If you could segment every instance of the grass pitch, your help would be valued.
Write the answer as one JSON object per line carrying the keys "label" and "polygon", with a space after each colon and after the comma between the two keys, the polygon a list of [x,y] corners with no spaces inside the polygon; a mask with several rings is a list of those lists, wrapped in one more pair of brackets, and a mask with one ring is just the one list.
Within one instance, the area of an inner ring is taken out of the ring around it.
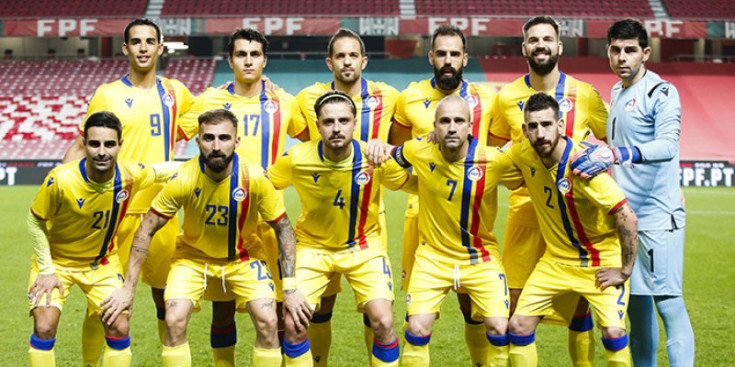
{"label": "grass pitch", "polygon": [[[731,263],[735,258],[735,247],[730,243],[735,234],[735,190],[720,188],[685,189],[688,209],[685,255],[685,298],[695,332],[698,366],[731,366],[733,357],[732,346],[735,341],[730,323],[735,312],[735,272]],[[0,187],[0,234],[4,240],[0,244],[0,281],[5,299],[0,305],[0,314],[5,315],[0,330],[0,366],[27,366],[28,339],[32,330],[32,320],[29,316],[26,295],[32,250],[25,223],[29,205],[38,187]],[[333,366],[365,366],[368,362],[362,335],[362,317],[355,312],[354,296],[343,279],[343,291],[339,296],[333,319],[333,339],[329,362]],[[442,309],[442,317],[436,322],[431,343],[432,364],[436,366],[469,366],[470,362],[463,335],[463,321],[454,295],[449,294]],[[157,335],[155,312],[148,286],[141,283],[138,288],[131,328],[134,366],[160,366],[160,348]],[[58,366],[81,366],[81,325],[86,307],[81,290],[73,289],[62,314],[55,348]],[[400,251],[406,194],[386,191],[386,208],[388,216],[389,246],[395,284],[400,284]],[[562,327],[541,325],[537,333],[540,366],[554,366],[571,365],[566,349],[566,330]],[[189,328],[189,336],[194,366],[212,365],[209,344],[210,305],[205,303],[201,313],[193,315]],[[248,315],[238,314],[237,366],[252,366],[250,358],[254,333]],[[496,234],[502,239],[507,208],[507,190],[500,189],[498,218],[496,222]],[[395,309],[396,329],[400,332],[405,311],[405,292],[397,289]],[[298,218],[299,204],[294,191],[287,191],[287,204],[292,222]],[[661,327],[661,342],[659,346],[659,365],[668,365],[665,347],[665,336]],[[597,330],[596,365],[604,366],[604,350],[599,339],[600,334]]]}

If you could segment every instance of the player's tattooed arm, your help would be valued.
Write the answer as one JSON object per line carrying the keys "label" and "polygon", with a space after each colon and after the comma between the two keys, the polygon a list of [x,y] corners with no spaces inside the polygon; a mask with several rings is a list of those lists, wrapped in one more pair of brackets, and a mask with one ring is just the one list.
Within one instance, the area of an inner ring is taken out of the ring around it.
{"label": "player's tattooed arm", "polygon": [[599,288],[604,289],[609,286],[614,286],[622,284],[629,278],[632,272],[638,248],[638,244],[637,217],[629,204],[625,203],[613,213],[616,223],[621,248],[622,268],[603,268],[597,271],[596,277],[597,277],[596,283]]}
{"label": "player's tattooed arm", "polygon": [[123,311],[132,309],[133,299],[141,268],[147,257],[150,242],[155,233],[167,223],[168,219],[159,215],[153,211],[149,211],[143,219],[134,237],[128,262],[127,276],[122,287],[116,290],[106,299],[101,303],[101,310],[102,322],[111,325]]}
{"label": "player's tattooed arm", "polygon": [[281,265],[281,271],[284,278],[291,278],[295,276],[295,234],[293,228],[287,215],[285,215],[277,221],[269,223],[276,233],[279,247],[279,257]]}

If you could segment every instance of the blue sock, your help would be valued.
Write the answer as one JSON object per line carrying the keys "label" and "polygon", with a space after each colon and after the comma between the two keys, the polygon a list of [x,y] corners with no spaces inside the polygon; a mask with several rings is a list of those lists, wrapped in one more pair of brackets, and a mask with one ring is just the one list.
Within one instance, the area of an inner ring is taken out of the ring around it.
{"label": "blue sock", "polygon": [[694,366],[695,344],[693,331],[683,298],[680,296],[655,296],[654,299],[657,309],[664,323],[667,337],[667,349],[670,365],[674,367],[683,366]]}
{"label": "blue sock", "polygon": [[602,342],[604,347],[609,351],[616,352],[624,348],[628,345],[628,338],[627,334],[617,338],[602,338]]}
{"label": "blue sock", "polygon": [[510,332],[508,334],[510,343],[517,346],[525,346],[531,344],[535,342],[535,332],[528,334],[522,335],[524,334],[514,334]]}
{"label": "blue sock", "polygon": [[44,340],[37,337],[35,333],[31,335],[30,340],[30,344],[34,349],[47,351],[53,349],[55,342],[55,338]]}
{"label": "blue sock", "polygon": [[503,335],[494,335],[487,333],[486,332],[486,336],[491,345],[502,347],[502,346],[506,346],[509,344],[510,340],[509,334],[507,333]]}
{"label": "blue sock", "polygon": [[219,326],[211,325],[210,336],[210,343],[212,348],[223,348],[231,346],[236,345],[237,341],[237,331],[236,324],[234,321],[232,324],[224,326]]}
{"label": "blue sock", "polygon": [[302,355],[310,350],[310,346],[308,337],[302,341],[298,343],[294,344],[290,344],[288,341],[284,340],[282,349],[285,355],[290,358],[296,358]]}
{"label": "blue sock", "polygon": [[406,342],[416,346],[421,346],[425,345],[429,343],[431,338],[431,333],[425,336],[421,336],[415,335],[407,331],[405,333]]}
{"label": "blue sock", "polygon": [[631,295],[629,301],[628,313],[630,322],[630,330],[629,334],[631,351],[633,362],[636,367],[657,367],[657,362],[656,354],[659,338],[658,324],[653,305],[653,298],[650,296],[641,296]]}
{"label": "blue sock", "polygon": [[399,356],[399,346],[398,337],[392,342],[387,344],[383,344],[374,339],[373,344],[372,353],[375,357],[384,362],[389,363],[393,362],[398,360]]}
{"label": "blue sock", "polygon": [[157,319],[160,320],[165,321],[165,309],[163,308],[156,308],[157,315]]}
{"label": "blue sock", "polygon": [[575,315],[569,327],[570,330],[578,332],[585,332],[591,330],[594,326],[590,311],[586,315]]}
{"label": "blue sock", "polygon": [[130,334],[123,337],[119,337],[105,336],[106,342],[108,347],[118,350],[122,350],[127,348],[131,346]]}

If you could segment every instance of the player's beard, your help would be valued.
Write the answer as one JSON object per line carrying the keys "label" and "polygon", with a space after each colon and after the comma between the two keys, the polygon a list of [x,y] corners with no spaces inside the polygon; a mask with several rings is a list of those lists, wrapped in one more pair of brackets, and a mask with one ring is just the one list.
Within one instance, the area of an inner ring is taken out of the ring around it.
{"label": "player's beard", "polygon": [[[227,155],[220,153],[211,153],[205,157],[204,162],[207,167],[214,172],[219,173],[224,171],[232,160],[233,160],[234,154]],[[225,158],[223,159],[216,159],[218,158]]]}
{"label": "player's beard", "polygon": [[[452,91],[459,87],[463,79],[463,67],[461,67],[457,70],[451,66],[444,66],[438,69],[436,67],[434,68],[436,84],[439,89],[447,91]],[[452,72],[452,77],[445,77],[443,74],[448,71]]]}
{"label": "player's beard", "polygon": [[356,71],[358,70],[353,68],[353,72],[350,76],[346,76],[341,72],[339,73],[334,77],[342,83],[346,84],[350,84],[350,85],[356,82],[361,79],[361,74]]}
{"label": "player's beard", "polygon": [[[530,67],[536,75],[543,76],[547,75],[556,67],[559,57],[558,51],[555,55],[548,47],[543,49],[538,49],[534,50],[531,54],[527,56],[527,60]],[[539,51],[547,53],[549,57],[547,61],[543,63],[539,63],[535,61],[534,57]]]}
{"label": "player's beard", "polygon": [[[542,158],[548,158],[553,153],[557,146],[559,141],[559,135],[553,140],[549,140],[545,139],[536,141],[533,145],[534,149],[538,155]],[[545,147],[544,143],[549,143],[549,145]]]}

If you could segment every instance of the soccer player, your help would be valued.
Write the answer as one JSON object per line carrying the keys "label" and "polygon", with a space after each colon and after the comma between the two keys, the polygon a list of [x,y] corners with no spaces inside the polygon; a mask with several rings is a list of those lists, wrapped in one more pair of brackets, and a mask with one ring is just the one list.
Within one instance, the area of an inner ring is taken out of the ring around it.
{"label": "soccer player", "polygon": [[[473,365],[494,366],[506,366],[508,362],[508,341],[507,328],[509,304],[505,276],[493,228],[497,207],[497,183],[515,188],[523,181],[519,178],[507,179],[499,169],[495,159],[502,154],[495,148],[486,147],[473,136],[473,119],[469,102],[457,95],[448,95],[436,105],[435,132],[437,144],[418,138],[393,149],[391,154],[403,168],[413,167],[413,174],[418,176],[418,191],[419,205],[424,209],[419,212],[419,239],[421,244],[416,251],[414,264],[406,296],[408,319],[403,357],[403,366],[428,366],[431,330],[448,290],[464,289],[472,304],[472,313],[466,317],[481,320],[488,346],[479,361],[473,356]],[[374,160],[372,142],[370,158]]]}
{"label": "soccer player", "polygon": [[[293,184],[302,204],[302,212],[296,227],[297,245],[296,279],[311,305],[318,311],[322,297],[335,273],[344,274],[354,291],[358,310],[366,314],[374,334],[371,361],[371,366],[398,366],[398,341],[393,324],[392,305],[394,298],[391,270],[381,235],[378,218],[381,184],[393,190],[415,188],[415,180],[392,161],[380,168],[373,168],[364,156],[365,143],[353,139],[357,110],[353,101],[347,94],[337,91],[329,91],[316,100],[314,108],[318,121],[317,126],[321,139],[297,145],[282,156],[268,170],[268,177],[279,190]],[[292,338],[287,335],[283,345],[287,365],[310,367],[313,363],[306,330]]]}
{"label": "soccer player", "polygon": [[[527,60],[529,73],[504,86],[499,92],[493,111],[489,141],[490,145],[501,146],[510,141],[518,145],[524,138],[522,127],[524,120],[523,108],[527,99],[536,92],[544,92],[554,97],[560,105],[561,116],[567,122],[564,134],[578,141],[584,140],[592,131],[598,139],[605,139],[605,122],[607,111],[601,97],[591,85],[578,80],[559,70],[558,61],[563,51],[563,45],[559,37],[559,24],[550,16],[535,16],[524,23],[522,51]],[[509,213],[504,237],[503,262],[507,273],[512,315],[519,296],[529,275],[545,250],[544,240],[526,188],[511,192]],[[569,327],[568,348],[574,366],[592,366],[594,362],[593,324],[587,303],[581,297],[576,316]],[[562,323],[560,319],[550,315],[545,318],[544,322]]]}
{"label": "soccer player", "polygon": [[[126,26],[124,33],[125,41],[122,46],[123,53],[128,57],[130,64],[129,73],[118,80],[98,87],[90,102],[84,122],[94,113],[100,111],[111,111],[120,117],[123,127],[123,139],[128,142],[120,152],[120,158],[148,165],[155,163],[172,161],[174,157],[174,144],[177,139],[185,137],[178,123],[180,115],[186,112],[193,101],[193,97],[187,88],[178,81],[156,76],[156,63],[163,50],[162,38],[159,26],[147,19],[135,19]],[[177,220],[172,220],[167,226],[158,232],[151,245],[151,257],[145,264],[143,278],[152,288],[152,296],[157,309],[159,339],[162,343],[165,331],[163,291],[174,247],[175,239],[179,232]],[[120,259],[125,270],[134,232],[138,228],[141,218],[148,210],[153,199],[163,185],[158,183],[138,194],[130,205],[117,233]],[[82,347],[85,365],[95,366],[100,355],[103,341],[97,315],[90,314],[84,322]],[[83,131],[64,157],[64,163],[82,156]]]}
{"label": "soccer player", "polygon": [[[368,61],[363,40],[354,32],[348,29],[340,29],[331,38],[328,45],[326,63],[334,75],[333,81],[329,83],[318,82],[302,90],[297,96],[300,112],[295,115],[295,122],[299,125],[308,125],[312,140],[322,139],[318,131],[314,107],[316,99],[329,90],[338,90],[350,96],[359,112],[352,138],[366,142],[370,139],[379,139],[387,143],[390,127],[399,93],[396,89],[384,83],[367,80],[362,77],[362,71],[366,68]],[[321,301],[321,307],[314,315],[309,328],[309,335],[315,366],[326,366],[331,340],[331,317],[336,295],[340,288],[340,279],[338,275],[332,280]],[[380,192],[380,224],[383,243],[387,247],[387,232],[384,206]],[[364,320],[364,335],[367,348],[371,350],[373,343],[373,334],[367,316],[363,314]]]}
{"label": "soccer player", "polygon": [[165,292],[167,331],[162,355],[164,366],[191,366],[191,358],[186,333],[187,325],[195,304],[200,300],[210,283],[221,283],[225,290],[235,295],[237,310],[249,312],[256,331],[253,364],[257,366],[280,366],[282,359],[277,334],[277,319],[272,278],[263,260],[249,251],[259,240],[256,231],[261,218],[271,224],[277,235],[284,279],[284,301],[287,312],[286,319],[304,330],[310,316],[310,309],[304,297],[294,286],[294,235],[281,197],[262,173],[262,169],[239,157],[235,150],[240,140],[236,137],[237,119],[231,112],[220,109],[210,111],[199,116],[199,143],[200,155],[186,162],[157,196],[135,236],[124,287],[115,292],[103,305],[103,321],[113,322],[121,311],[131,307],[140,269],[146,257],[151,239],[180,208],[184,209],[183,233],[179,236]]}
{"label": "soccer player", "polygon": [[[241,142],[236,149],[239,156],[266,169],[283,153],[287,134],[295,138],[308,139],[308,132],[305,125],[297,126],[291,122],[297,106],[293,97],[281,89],[270,91],[262,79],[263,71],[267,64],[267,53],[269,42],[261,33],[252,29],[237,29],[230,37],[228,44],[228,63],[234,74],[234,82],[228,85],[226,89],[209,88],[195,100],[191,108],[181,119],[182,125],[191,130],[186,132],[187,137],[196,135],[198,127],[197,118],[206,111],[223,108],[231,112],[241,119],[236,133]],[[203,297],[207,300],[213,300],[213,316],[210,339],[215,365],[233,366],[235,362],[235,348],[237,337],[234,296],[212,286]],[[263,254],[271,274],[279,275],[283,272],[278,269],[278,246],[275,233],[267,222],[261,222],[256,233],[261,237]],[[282,284],[280,276],[276,276],[274,280],[276,299],[280,305],[282,301]]]}
{"label": "soccer player", "polygon": [[559,113],[559,105],[554,97],[542,92],[531,96],[525,103],[523,132],[528,137],[505,152],[522,174],[536,212],[546,245],[545,253],[529,277],[522,292],[515,312],[510,321],[510,357],[512,366],[537,366],[537,359],[534,332],[539,322],[554,306],[554,301],[567,293],[577,293],[594,306],[602,333],[608,366],[631,366],[628,339],[625,332],[625,315],[630,291],[628,279],[632,271],[638,244],[636,216],[618,185],[605,172],[589,180],[573,176],[569,165],[573,153],[586,148],[565,134],[565,124]]}
{"label": "soccer player", "polygon": [[[468,61],[465,38],[460,29],[452,25],[441,25],[434,32],[432,38],[432,48],[429,54],[429,61],[434,70],[434,78],[412,83],[402,92],[399,98],[393,123],[390,130],[390,144],[399,145],[415,137],[425,136],[434,129],[432,123],[438,102],[446,96],[456,94],[467,100],[473,112],[472,134],[480,145],[484,146],[487,140],[491,109],[495,95],[491,86],[471,83],[463,79],[462,72]],[[415,254],[419,242],[418,225],[418,198],[410,195],[404,226],[402,260],[402,288],[407,290],[409,282]],[[485,327],[482,322],[471,318],[471,306],[469,297],[462,294],[465,290],[460,290],[458,297],[465,322],[465,338],[473,360],[473,366],[483,362],[489,345],[485,338]]]}
{"label": "soccer player", "polygon": [[[72,285],[78,285],[86,295],[89,314],[99,315],[101,302],[116,289],[122,286],[122,275],[115,236],[123,217],[137,194],[157,181],[166,180],[175,170],[175,164],[168,168],[160,164],[156,167],[143,169],[139,164],[117,160],[121,144],[121,123],[115,115],[109,112],[100,112],[89,115],[85,124],[83,143],[85,158],[64,164],[52,170],[45,179],[31,206],[28,222],[34,245],[34,256],[28,295],[34,323],[34,332],[31,336],[29,354],[30,366],[55,366],[54,343],[61,312]],[[124,314],[113,323],[103,326],[107,347],[103,359],[104,366],[130,366],[131,360],[128,314]],[[95,320],[103,327],[98,316]]]}
{"label": "soccer player", "polygon": [[609,147],[595,147],[580,154],[573,165],[576,173],[586,177],[613,166],[613,176],[623,189],[639,219],[638,234],[641,242],[631,280],[631,294],[629,307],[631,347],[634,364],[638,366],[657,366],[656,357],[659,335],[654,305],[662,319],[666,330],[668,355],[671,366],[693,366],[695,353],[694,335],[682,294],[685,211],[679,185],[679,140],[681,120],[681,106],[677,88],[644,66],[651,53],[647,32],[641,22],[630,18],[613,23],[607,34],[609,60],[611,69],[621,80],[612,88],[610,114],[607,125]]}

